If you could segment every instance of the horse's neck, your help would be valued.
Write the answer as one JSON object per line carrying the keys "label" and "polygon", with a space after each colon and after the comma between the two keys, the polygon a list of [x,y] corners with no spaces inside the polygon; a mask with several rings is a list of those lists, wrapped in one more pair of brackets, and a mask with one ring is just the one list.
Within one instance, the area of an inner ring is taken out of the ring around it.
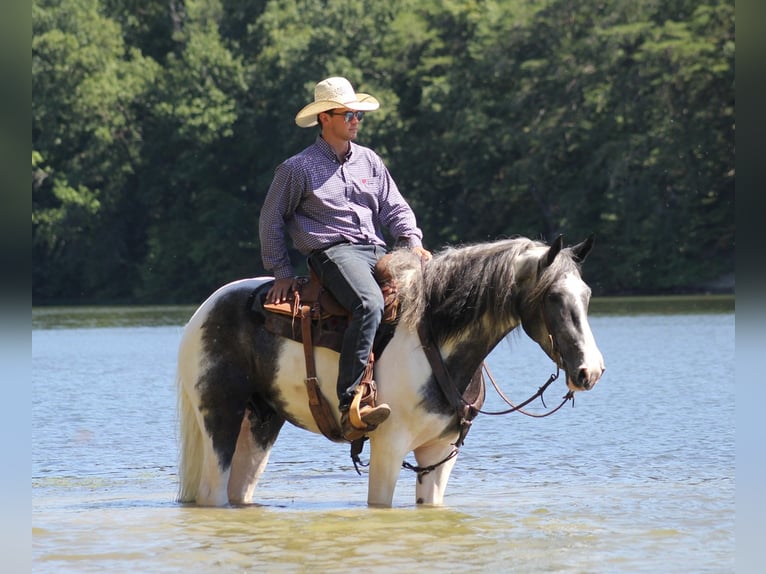
{"label": "horse's neck", "polygon": [[448,372],[461,393],[465,390],[475,372],[499,342],[521,323],[515,318],[512,322],[505,324],[489,321],[479,321],[458,335],[442,342],[438,346]]}
{"label": "horse's neck", "polygon": [[521,320],[516,314],[511,303],[506,309],[491,306],[483,310],[483,314],[478,317],[474,317],[467,313],[452,316],[448,313],[432,319],[439,326],[436,335],[437,339],[441,337],[446,351],[451,348],[470,348],[479,352],[483,349],[488,353],[506,336],[520,324]]}

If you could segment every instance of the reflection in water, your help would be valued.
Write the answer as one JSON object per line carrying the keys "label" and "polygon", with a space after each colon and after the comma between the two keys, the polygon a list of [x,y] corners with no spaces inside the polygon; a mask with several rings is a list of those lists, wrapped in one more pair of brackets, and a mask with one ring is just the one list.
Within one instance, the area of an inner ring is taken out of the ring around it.
{"label": "reflection in water", "polygon": [[[392,509],[367,509],[365,477],[356,476],[346,448],[292,427],[284,428],[257,492],[258,505],[221,509],[199,508],[174,503],[176,450],[174,369],[181,322],[164,323],[177,312],[162,315],[159,326],[132,325],[128,309],[116,313],[118,326],[86,326],[105,323],[106,312],[65,318],[63,311],[35,316],[33,336],[32,459],[33,572],[194,573],[395,571],[540,572],[734,571],[734,316],[730,313],[610,316],[593,316],[592,326],[609,368],[594,391],[579,394],[575,405],[545,419],[479,416],[468,436],[450,480],[445,508],[418,508],[414,503],[414,474],[402,471]],[[551,363],[525,336],[510,337],[488,359],[493,373],[509,397],[529,396],[550,373]],[[490,393],[486,408],[500,407],[499,399]],[[549,389],[551,400],[562,388]]]}

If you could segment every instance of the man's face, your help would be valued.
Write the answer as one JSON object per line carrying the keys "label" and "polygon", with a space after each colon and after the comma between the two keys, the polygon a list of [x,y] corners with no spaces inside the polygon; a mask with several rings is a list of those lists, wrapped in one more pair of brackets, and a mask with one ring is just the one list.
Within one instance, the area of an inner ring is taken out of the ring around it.
{"label": "man's face", "polygon": [[328,134],[335,138],[346,141],[350,141],[356,138],[359,126],[361,112],[354,112],[346,108],[337,108],[326,112],[329,119],[323,126],[323,134]]}

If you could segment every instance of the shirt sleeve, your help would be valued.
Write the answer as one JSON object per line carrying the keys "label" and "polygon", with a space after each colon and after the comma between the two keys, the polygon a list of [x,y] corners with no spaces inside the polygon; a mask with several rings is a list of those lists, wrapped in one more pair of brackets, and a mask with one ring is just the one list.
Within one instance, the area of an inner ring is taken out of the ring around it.
{"label": "shirt sleeve", "polygon": [[380,209],[380,222],[386,227],[398,243],[406,243],[409,248],[422,246],[423,233],[417,225],[415,214],[400,192],[388,170],[380,158],[377,158],[380,164],[381,182]]}
{"label": "shirt sleeve", "polygon": [[291,163],[285,162],[278,166],[262,207],[259,222],[259,232],[263,265],[268,270],[272,270],[276,279],[292,277],[294,272],[289,256],[286,240],[286,223],[294,212],[300,198],[303,179]]}

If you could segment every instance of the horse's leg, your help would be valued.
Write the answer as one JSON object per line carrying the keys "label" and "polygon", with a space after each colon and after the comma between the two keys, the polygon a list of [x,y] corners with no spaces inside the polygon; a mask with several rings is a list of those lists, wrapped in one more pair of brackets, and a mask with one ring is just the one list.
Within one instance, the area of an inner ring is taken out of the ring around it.
{"label": "horse's leg", "polygon": [[179,490],[178,501],[183,502],[193,502],[203,506],[222,506],[227,504],[228,498],[226,491],[229,469],[228,465],[220,465],[211,434],[206,427],[205,420],[200,407],[204,401],[200,394],[199,384],[201,375],[199,368],[200,361],[198,357],[202,355],[199,329],[191,322],[186,328],[179,352],[178,385],[178,410],[180,421],[181,454],[179,464]]}
{"label": "horse's leg", "polygon": [[[391,507],[396,484],[401,468],[402,462],[407,451],[406,448],[398,448],[397,442],[392,440],[391,431],[383,435],[382,428],[370,435],[370,454],[367,503],[371,506]],[[391,421],[387,421],[389,425]]]}
{"label": "horse's leg", "polygon": [[229,478],[228,491],[229,502],[233,504],[248,504],[252,502],[253,493],[260,477],[265,469],[273,445],[284,422],[282,418],[277,416],[271,409],[266,408],[247,410],[241,424],[240,430],[231,464],[231,474]]}
{"label": "horse's leg", "polygon": [[[229,503],[229,487],[232,465],[245,414],[247,410],[249,385],[247,370],[231,362],[220,361],[209,368],[200,380],[200,401],[197,415],[202,429],[204,438],[203,462],[197,504],[205,506],[223,506]],[[249,446],[244,442],[242,460]],[[244,464],[245,474],[253,474]],[[237,483],[241,483],[241,477],[238,476]],[[280,420],[276,433],[283,421]],[[237,498],[242,497],[239,492]]]}
{"label": "horse's leg", "polygon": [[[424,475],[421,480],[416,481],[416,503],[420,505],[430,505],[435,506],[442,505],[450,474],[455,464],[457,458],[456,456],[439,465],[432,471]],[[446,440],[419,447],[413,451],[418,466],[425,467],[438,463],[449,455],[455,447],[451,444],[453,440]]]}
{"label": "horse's leg", "polygon": [[221,468],[218,457],[212,446],[212,440],[207,437],[204,453],[202,467],[202,472],[196,498],[196,504],[200,506],[211,506],[220,507],[228,504],[227,486],[230,473],[230,467]]}

